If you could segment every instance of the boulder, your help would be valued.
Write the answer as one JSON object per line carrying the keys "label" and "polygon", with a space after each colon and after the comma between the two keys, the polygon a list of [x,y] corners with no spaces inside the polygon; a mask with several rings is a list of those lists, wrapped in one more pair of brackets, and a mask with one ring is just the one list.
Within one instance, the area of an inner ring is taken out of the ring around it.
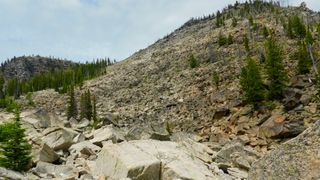
{"label": "boulder", "polygon": [[82,140],[84,140],[84,137],[81,138],[82,135],[77,132],[73,130],[68,128],[63,128],[58,127],[54,128],[49,128],[45,130],[44,130],[43,134],[42,141],[47,143],[49,147],[53,149],[54,150],[67,150],[71,145],[76,143]]}
{"label": "boulder", "polygon": [[38,162],[36,167],[33,170],[33,172],[44,178],[50,177],[62,179],[77,179],[79,173],[78,173],[77,169],[73,168],[72,166],[62,165],[56,165],[44,162]]}
{"label": "boulder", "polygon": [[37,162],[41,161],[43,162],[47,162],[51,163],[59,159],[59,155],[55,153],[56,152],[45,143],[43,143],[37,147],[33,146],[32,151],[32,158],[33,162],[37,163]]}
{"label": "boulder", "polygon": [[215,159],[215,163],[219,163],[219,167],[225,171],[230,167],[236,167],[240,168],[244,170],[248,170],[250,167],[253,161],[254,161],[260,157],[260,154],[256,152],[252,149],[244,146],[240,143],[231,143],[226,145],[216,154]]}
{"label": "boulder", "polygon": [[84,141],[76,144],[73,144],[69,149],[70,154],[73,155],[79,155],[84,152],[89,151],[94,152],[92,153],[96,154],[102,149],[99,146],[95,145],[92,143],[88,141]]}
{"label": "boulder", "polygon": [[284,106],[287,111],[291,110],[295,108],[301,104],[301,102],[300,100],[303,94],[303,91],[298,89],[292,88],[287,88],[283,90],[283,94],[285,98],[284,99]]}
{"label": "boulder", "polygon": [[261,136],[266,137],[275,137],[279,135],[283,130],[284,121],[286,120],[286,117],[281,115],[274,115],[272,116],[260,126],[259,132]]}
{"label": "boulder", "polygon": [[266,155],[257,161],[253,163],[252,167],[250,170],[248,178],[253,180],[276,179],[320,179],[320,173],[319,169],[320,163],[320,121],[317,121],[316,123],[303,132],[303,133],[281,145],[276,149]]}
{"label": "boulder", "polygon": [[225,116],[229,115],[230,111],[230,109],[226,107],[221,107],[217,108],[214,114],[214,117],[212,118],[216,119],[220,119]]}
{"label": "boulder", "polygon": [[193,179],[198,180],[215,179],[219,178],[211,172],[205,164],[203,160],[200,160],[202,156],[192,151],[202,152],[211,151],[206,148],[199,145],[196,150],[190,150],[189,148],[195,147],[197,145],[191,145],[185,146],[185,144],[189,142],[179,143],[167,141],[147,140],[135,140],[137,141],[124,142],[117,144],[110,144],[105,146],[98,155],[94,172],[94,175],[99,176],[103,175],[107,177],[107,179],[119,179],[123,178],[140,179],[165,179]]}
{"label": "boulder", "polygon": [[93,171],[93,174],[99,176],[105,176],[109,179],[113,179],[114,180],[124,178],[141,179],[145,179],[156,180],[160,179],[160,171],[161,163],[158,159],[147,153],[139,149],[131,143],[126,143],[126,142],[118,145],[110,144],[104,147],[98,155],[98,158],[96,162],[96,165]]}
{"label": "boulder", "polygon": [[108,125],[93,131],[92,133],[93,135],[93,139],[90,140],[90,142],[97,145],[102,146],[102,142],[105,141],[111,140],[115,143],[120,142],[124,140],[124,136],[120,130],[114,128],[113,125]]}
{"label": "boulder", "polygon": [[21,173],[10,170],[0,167],[0,179],[25,179],[23,175],[22,173],[21,175]]}

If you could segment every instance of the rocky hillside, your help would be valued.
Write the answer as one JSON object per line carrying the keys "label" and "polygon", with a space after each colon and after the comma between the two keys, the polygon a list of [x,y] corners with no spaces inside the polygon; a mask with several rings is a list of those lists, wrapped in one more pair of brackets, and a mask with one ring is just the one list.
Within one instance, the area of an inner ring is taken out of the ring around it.
{"label": "rocky hillside", "polygon": [[1,65],[1,72],[6,79],[10,79],[16,77],[19,79],[24,80],[31,78],[32,76],[36,74],[45,73],[49,72],[53,70],[59,70],[67,68],[75,65],[76,63],[70,61],[64,60],[60,60],[55,58],[36,56],[22,56],[20,57],[15,57],[5,62]]}
{"label": "rocky hillside", "polygon": [[[107,67],[105,75],[85,82],[83,86],[76,89],[76,98],[79,102],[81,93],[89,89],[97,98],[97,108],[98,116],[102,120],[97,129],[90,128],[91,121],[85,119],[79,120],[74,119],[66,120],[67,95],[59,94],[51,90],[40,91],[33,94],[34,107],[25,108],[22,114],[24,125],[28,130],[28,138],[33,146],[33,168],[26,174],[21,174],[0,168],[0,175],[15,178],[39,179],[43,178],[84,179],[175,179],[267,179],[289,179],[320,178],[317,169],[320,160],[319,153],[319,123],[314,123],[319,119],[318,100],[316,96],[315,71],[305,75],[297,75],[297,61],[293,59],[299,40],[287,36],[282,23],[292,16],[297,15],[306,23],[314,25],[320,21],[320,15],[302,6],[285,8],[274,5],[256,6],[245,4],[235,6],[231,6],[222,13],[225,25],[217,27],[217,18],[213,16],[191,20],[168,36],[161,39],[149,47],[114,65]],[[264,51],[265,38],[263,32],[264,26],[273,29],[274,34],[284,53],[284,65],[289,77],[287,87],[283,92],[284,98],[278,101],[270,101],[256,110],[243,102],[239,82],[240,69],[244,66],[247,54],[243,41],[244,36],[248,36],[251,56],[257,61],[264,77],[264,63],[259,61],[259,57]],[[233,34],[233,44],[219,46],[218,36]],[[315,41],[312,47],[315,59],[319,59],[317,53],[319,49],[319,37],[315,29],[312,31]],[[189,58],[193,54],[198,62],[198,66],[191,68]],[[213,74],[219,74],[219,87],[213,80]],[[249,14],[253,17],[255,26],[250,25]],[[2,113],[3,119],[9,119],[10,114]],[[238,20],[235,26],[232,16]],[[19,103],[25,103],[22,97]]]}

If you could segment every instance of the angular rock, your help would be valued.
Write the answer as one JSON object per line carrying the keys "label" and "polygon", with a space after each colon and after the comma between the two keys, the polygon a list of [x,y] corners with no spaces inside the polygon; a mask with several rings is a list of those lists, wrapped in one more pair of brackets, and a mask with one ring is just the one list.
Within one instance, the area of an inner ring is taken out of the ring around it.
{"label": "angular rock", "polygon": [[145,140],[136,140],[138,141],[123,142],[119,144],[112,144],[105,146],[99,154],[96,163],[96,170],[93,171],[95,176],[104,175],[108,178],[113,179],[127,178],[128,177],[134,179],[150,179],[174,179],[197,179],[201,180],[212,179],[218,178],[208,169],[204,162],[196,158],[195,153],[188,151],[189,147],[194,147],[194,145],[185,146],[185,145],[167,141]]}
{"label": "angular rock", "polygon": [[128,177],[134,179],[145,179],[156,180],[160,179],[160,171],[161,163],[158,159],[147,153],[142,151],[132,144],[130,143],[122,143],[118,145],[110,144],[104,147],[98,155],[98,160],[97,158],[95,169],[93,170],[93,174],[99,176],[105,175],[108,179],[114,179],[114,180]]}
{"label": "angular rock", "polygon": [[230,109],[226,107],[219,107],[221,108],[217,108],[217,110],[216,110],[213,118],[216,119],[220,119],[225,116],[226,116],[230,113]]}
{"label": "angular rock", "polygon": [[228,174],[229,174],[235,178],[238,179],[247,179],[248,177],[248,172],[241,170],[237,168],[228,168],[227,170]]}
{"label": "angular rock", "polygon": [[88,141],[84,141],[76,144],[73,144],[69,149],[70,154],[73,155],[78,155],[86,150],[91,151],[95,154],[96,154],[102,149],[99,146],[95,145],[92,143]]}
{"label": "angular rock", "polygon": [[275,150],[269,153],[254,163],[251,168],[249,174],[249,179],[255,180],[274,179],[320,179],[320,173],[319,169],[320,163],[320,121],[317,122],[298,136],[288,141],[279,147]]}
{"label": "angular rock", "polygon": [[105,141],[111,140],[115,143],[120,142],[124,140],[124,136],[120,130],[116,130],[113,126],[114,125],[108,125],[96,130],[94,130],[93,135],[93,139],[90,140],[90,142],[97,145],[102,146],[102,142]]}
{"label": "angular rock", "polygon": [[260,126],[259,132],[261,136],[268,137],[274,137],[279,135],[283,130],[284,120],[285,122],[286,118],[287,117],[279,115],[275,115],[273,116],[272,116],[265,122]]}
{"label": "angular rock", "polygon": [[33,145],[32,152],[32,158],[33,162],[37,163],[37,162],[41,161],[43,162],[47,162],[51,163],[59,159],[59,155],[55,153],[56,152],[45,143],[44,143],[40,145],[40,146],[36,148]]}
{"label": "angular rock", "polygon": [[76,143],[83,139],[84,138],[79,138],[80,134],[77,132],[71,129],[67,128],[62,128],[59,127],[55,128],[50,128],[46,129],[43,133],[44,137],[41,138],[43,142],[46,142],[50,148],[52,148],[55,150],[67,150],[71,145]]}
{"label": "angular rock", "polygon": [[0,179],[24,179],[23,173],[22,175],[21,173],[10,170],[0,167]]}
{"label": "angular rock", "polygon": [[51,176],[54,178],[69,179],[76,179],[78,176],[78,171],[74,168],[72,166],[62,165],[56,165],[44,162],[38,162],[36,167],[32,170],[36,173],[40,175],[44,175]]}

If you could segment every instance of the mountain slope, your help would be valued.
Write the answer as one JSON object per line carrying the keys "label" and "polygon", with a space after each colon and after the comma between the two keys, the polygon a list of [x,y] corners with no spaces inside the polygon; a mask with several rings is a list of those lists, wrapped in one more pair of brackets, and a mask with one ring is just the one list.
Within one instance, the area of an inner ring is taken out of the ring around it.
{"label": "mountain slope", "polygon": [[26,80],[34,76],[35,74],[46,73],[54,70],[65,69],[69,67],[74,66],[76,63],[70,61],[64,60],[55,59],[55,58],[36,56],[22,56],[20,57],[15,57],[1,65],[1,71],[3,75],[6,79],[10,79],[15,77],[22,80]]}
{"label": "mountain slope", "polygon": [[[293,14],[297,14],[305,19],[314,22],[319,21],[319,15],[301,7],[299,8],[279,8],[277,14],[268,11],[256,14],[254,18],[257,25],[257,30],[253,30],[246,17],[239,18],[237,26],[232,27],[232,19],[225,20],[226,27],[216,27],[215,18],[210,18],[196,21],[181,28],[147,48],[136,53],[127,59],[107,69],[107,75],[85,83],[82,89],[89,89],[98,97],[98,106],[99,112],[102,117],[110,112],[115,112],[120,115],[121,125],[151,122],[161,123],[167,121],[177,124],[183,130],[193,130],[201,124],[211,124],[216,111],[226,108],[230,110],[241,102],[239,83],[239,73],[245,62],[246,52],[242,40],[247,33],[250,39],[251,55],[257,60],[259,56],[259,52],[264,50],[264,39],[262,31],[264,25],[275,30],[276,38],[281,44],[285,53],[285,64],[290,78],[295,75],[296,62],[289,58],[294,52],[297,42],[286,37],[282,25],[279,21],[281,17],[286,18]],[[234,38],[234,43],[228,46],[218,47],[217,40],[220,33],[225,35],[232,34]],[[195,69],[190,68],[188,60],[193,53],[201,65]],[[217,90],[212,81],[212,75],[216,71],[220,77],[220,86]]]}

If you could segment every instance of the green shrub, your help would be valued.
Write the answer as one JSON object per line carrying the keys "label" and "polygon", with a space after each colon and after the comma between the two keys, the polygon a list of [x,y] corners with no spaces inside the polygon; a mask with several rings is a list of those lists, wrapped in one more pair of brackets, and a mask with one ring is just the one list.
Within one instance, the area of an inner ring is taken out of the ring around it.
{"label": "green shrub", "polygon": [[189,57],[189,61],[188,59],[190,67],[193,68],[199,67],[198,66],[198,62],[196,58],[195,58],[193,54]]}

